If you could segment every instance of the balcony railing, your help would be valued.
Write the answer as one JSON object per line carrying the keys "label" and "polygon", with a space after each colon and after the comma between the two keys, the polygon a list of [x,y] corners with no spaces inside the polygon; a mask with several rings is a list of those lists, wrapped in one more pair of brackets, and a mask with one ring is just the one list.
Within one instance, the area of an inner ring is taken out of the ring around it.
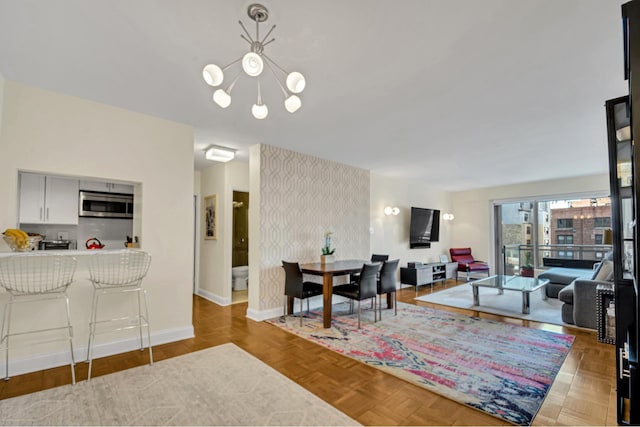
{"label": "balcony railing", "polygon": [[550,267],[543,265],[543,258],[556,260],[560,262],[563,260],[581,260],[599,262],[612,247],[611,245],[600,244],[588,245],[557,244],[547,245],[540,245],[515,244],[503,246],[503,260],[504,274],[511,275],[519,273],[521,267],[529,264],[538,269],[545,269]]}

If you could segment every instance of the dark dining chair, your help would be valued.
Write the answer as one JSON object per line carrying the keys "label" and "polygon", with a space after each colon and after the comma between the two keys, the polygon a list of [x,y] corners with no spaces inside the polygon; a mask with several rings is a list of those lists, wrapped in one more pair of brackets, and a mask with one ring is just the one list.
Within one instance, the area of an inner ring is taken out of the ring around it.
{"label": "dark dining chair", "polygon": [[[371,257],[371,262],[374,263],[381,263],[388,260],[389,259],[389,255],[381,254],[372,254]],[[360,273],[359,272],[351,275],[351,281],[357,281]]]}
{"label": "dark dining chair", "polygon": [[381,254],[372,254],[371,257],[371,262],[383,262],[388,260],[389,259],[389,255]]}
{"label": "dark dining chair", "polygon": [[388,299],[392,293],[393,295],[393,302],[395,313],[394,315],[397,315],[397,300],[396,296],[397,286],[397,272],[399,261],[399,259],[389,261],[384,261],[382,265],[377,283],[377,294],[379,297],[378,307],[379,313],[379,320],[382,320],[382,295],[387,294]]}
{"label": "dark dining chair", "polygon": [[300,301],[300,311],[299,315],[300,319],[300,326],[303,326],[303,300],[307,298],[307,312],[309,312],[309,303],[308,298],[324,294],[323,293],[323,285],[318,283],[306,281],[303,280],[303,276],[298,263],[282,261],[283,267],[285,271],[285,286],[284,290],[285,298],[284,314],[286,317],[286,313],[288,304],[288,297],[298,298]]}
{"label": "dark dining chair", "polygon": [[[353,301],[358,301],[358,306],[357,310],[358,316],[358,329],[360,329],[361,322],[360,313],[360,301],[368,299],[375,299],[377,295],[377,274],[380,269],[380,264],[364,264],[358,276],[357,281],[336,287],[333,290],[333,294],[345,297]],[[374,322],[377,320],[375,308],[374,309]]]}

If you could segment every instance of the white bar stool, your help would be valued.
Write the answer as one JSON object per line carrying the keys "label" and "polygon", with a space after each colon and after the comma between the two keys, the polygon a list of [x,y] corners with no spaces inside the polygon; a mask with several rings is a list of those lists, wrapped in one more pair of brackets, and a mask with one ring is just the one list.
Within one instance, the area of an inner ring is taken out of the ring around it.
{"label": "white bar stool", "polygon": [[[37,342],[41,344],[63,340],[68,340],[70,349],[72,381],[75,385],[75,363],[72,339],[73,331],[70,320],[69,298],[66,293],[67,288],[72,283],[76,267],[76,259],[70,256],[62,255],[34,254],[24,254],[0,258],[0,287],[4,288],[10,295],[9,301],[5,305],[1,331],[0,348],[4,343],[5,355],[5,380],[9,380],[9,338],[14,336],[47,332],[61,330],[67,330],[66,338],[54,338]],[[63,298],[66,304],[66,326],[56,326],[48,328],[15,332],[11,333],[11,321],[13,304],[59,299]]]}
{"label": "white bar stool", "polygon": [[[93,352],[96,334],[138,328],[140,341],[140,350],[144,350],[143,335],[143,327],[146,327],[149,353],[150,365],[153,365],[153,360],[150,333],[146,291],[142,286],[142,279],[146,276],[152,259],[148,253],[138,250],[122,250],[113,252],[92,254],[89,258],[89,267],[90,279],[94,288],[90,322],[89,326],[90,332],[87,353],[87,360],[89,364],[88,375],[88,380],[91,379]],[[129,316],[111,319],[98,320],[97,316],[99,297],[109,294],[120,293],[133,293],[137,294],[138,313],[134,316]],[[96,325],[101,324],[112,323],[114,328],[100,328],[100,332],[96,332]],[[142,311],[140,293],[144,300],[144,315]]]}

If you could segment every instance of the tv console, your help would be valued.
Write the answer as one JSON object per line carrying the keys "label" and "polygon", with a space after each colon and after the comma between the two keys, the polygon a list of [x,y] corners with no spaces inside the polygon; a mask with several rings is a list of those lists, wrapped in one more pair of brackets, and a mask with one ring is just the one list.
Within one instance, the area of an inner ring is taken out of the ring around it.
{"label": "tv console", "polygon": [[406,267],[400,268],[400,281],[401,285],[414,285],[417,296],[418,287],[424,285],[432,285],[438,282],[445,282],[449,279],[455,279],[458,264],[454,262],[449,262],[445,263],[439,262],[433,263],[409,262]]}

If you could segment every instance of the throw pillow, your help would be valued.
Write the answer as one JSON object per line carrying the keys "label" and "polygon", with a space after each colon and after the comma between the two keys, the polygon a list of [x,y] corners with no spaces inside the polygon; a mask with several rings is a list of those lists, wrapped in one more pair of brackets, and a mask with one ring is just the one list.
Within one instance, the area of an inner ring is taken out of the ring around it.
{"label": "throw pillow", "polygon": [[600,262],[596,263],[595,263],[593,267],[593,274],[591,278],[591,280],[596,280],[597,275],[598,275],[603,264],[603,261]]}
{"label": "throw pillow", "polygon": [[613,262],[606,260],[601,262],[602,264],[598,272],[594,278],[594,280],[599,281],[609,281],[613,280]]}

